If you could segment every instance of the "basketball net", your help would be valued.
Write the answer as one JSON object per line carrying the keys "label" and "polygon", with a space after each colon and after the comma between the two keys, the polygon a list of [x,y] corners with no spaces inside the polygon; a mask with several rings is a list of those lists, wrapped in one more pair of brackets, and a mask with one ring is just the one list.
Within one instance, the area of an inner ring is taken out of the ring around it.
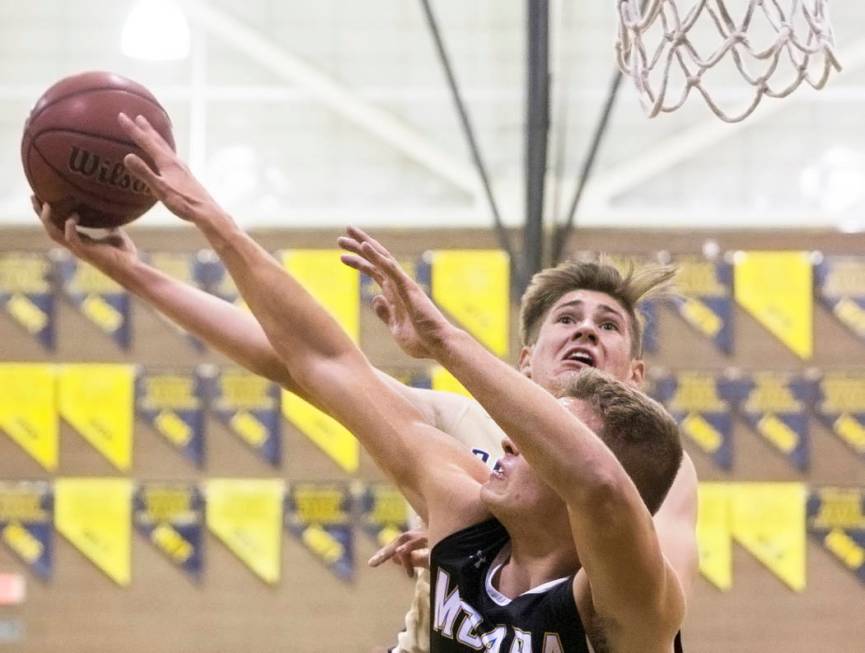
{"label": "basketball net", "polygon": [[[648,117],[680,109],[693,89],[700,93],[716,116],[727,122],[740,122],[751,114],[764,96],[781,98],[793,93],[804,81],[816,90],[824,87],[832,71],[841,69],[834,52],[834,39],[828,13],[828,0],[618,0],[619,27],[616,49],[619,68],[633,79]],[[730,72],[725,79],[726,85],[711,82],[716,65],[719,69],[723,66],[725,71],[736,71],[754,90],[748,106],[723,110],[719,104],[722,88],[729,89]],[[721,43],[710,53],[704,55],[706,33],[721,37]]]}

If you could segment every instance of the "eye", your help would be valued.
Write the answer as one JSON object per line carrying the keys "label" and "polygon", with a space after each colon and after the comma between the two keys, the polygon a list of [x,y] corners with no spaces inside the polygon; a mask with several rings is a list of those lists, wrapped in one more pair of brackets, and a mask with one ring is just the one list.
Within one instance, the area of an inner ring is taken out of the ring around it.
{"label": "eye", "polygon": [[556,323],[569,324],[575,323],[573,317],[568,314],[560,314],[556,320]]}
{"label": "eye", "polygon": [[605,330],[620,331],[619,327],[617,323],[611,321],[607,321],[600,325],[601,329]]}

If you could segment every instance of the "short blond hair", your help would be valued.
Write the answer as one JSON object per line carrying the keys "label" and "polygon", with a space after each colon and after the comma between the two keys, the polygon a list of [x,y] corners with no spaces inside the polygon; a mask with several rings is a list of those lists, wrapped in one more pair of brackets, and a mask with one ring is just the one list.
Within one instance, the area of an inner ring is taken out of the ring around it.
{"label": "short blond hair", "polygon": [[602,255],[598,261],[569,261],[541,271],[534,275],[521,300],[520,319],[520,336],[522,345],[531,345],[536,341],[542,322],[551,308],[563,295],[576,290],[587,290],[605,293],[622,305],[628,315],[632,358],[641,358],[644,319],[637,305],[643,300],[670,292],[671,282],[677,271],[674,265],[650,264],[635,266],[632,261],[623,272]]}
{"label": "short blond hair", "polygon": [[572,375],[558,394],[586,402],[603,424],[601,432],[597,434],[612,451],[634,483],[650,512],[654,514],[662,503],[672,485],[681,463],[683,453],[678,425],[663,406],[635,388],[593,368],[586,368],[577,375]]}

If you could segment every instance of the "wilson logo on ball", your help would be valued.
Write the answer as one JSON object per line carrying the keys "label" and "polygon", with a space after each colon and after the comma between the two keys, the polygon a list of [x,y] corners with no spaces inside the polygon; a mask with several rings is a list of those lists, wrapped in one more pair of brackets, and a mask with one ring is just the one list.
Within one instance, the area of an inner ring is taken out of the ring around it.
{"label": "wilson logo on ball", "polygon": [[69,157],[68,166],[71,171],[89,179],[94,179],[103,184],[130,191],[137,194],[148,196],[153,195],[145,183],[129,174],[121,162],[114,163],[82,148],[73,145]]}

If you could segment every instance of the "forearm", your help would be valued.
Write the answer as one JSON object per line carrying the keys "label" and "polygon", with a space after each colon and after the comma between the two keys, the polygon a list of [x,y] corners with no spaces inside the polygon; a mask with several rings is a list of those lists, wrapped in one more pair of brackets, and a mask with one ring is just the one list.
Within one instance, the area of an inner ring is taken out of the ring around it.
{"label": "forearm", "polygon": [[291,391],[298,390],[288,371],[274,350],[261,327],[253,316],[243,309],[213,295],[172,278],[163,272],[137,259],[131,265],[118,267],[105,271],[131,293],[153,307],[164,316],[247,370],[271,380]]}
{"label": "forearm", "polygon": [[230,273],[241,295],[258,321],[276,353],[286,366],[297,384],[303,389],[309,381],[308,376],[314,362],[339,359],[346,363],[368,366],[364,356],[328,312],[263,248],[233,223],[230,217],[221,212],[215,212],[195,221]]}
{"label": "forearm", "polygon": [[623,479],[626,475],[608,448],[592,430],[566,409],[547,391],[490,353],[466,332],[453,328],[447,330],[435,348],[436,357],[474,396],[516,445],[521,453],[544,480],[566,500],[591,500],[598,490],[606,492],[611,484]]}

